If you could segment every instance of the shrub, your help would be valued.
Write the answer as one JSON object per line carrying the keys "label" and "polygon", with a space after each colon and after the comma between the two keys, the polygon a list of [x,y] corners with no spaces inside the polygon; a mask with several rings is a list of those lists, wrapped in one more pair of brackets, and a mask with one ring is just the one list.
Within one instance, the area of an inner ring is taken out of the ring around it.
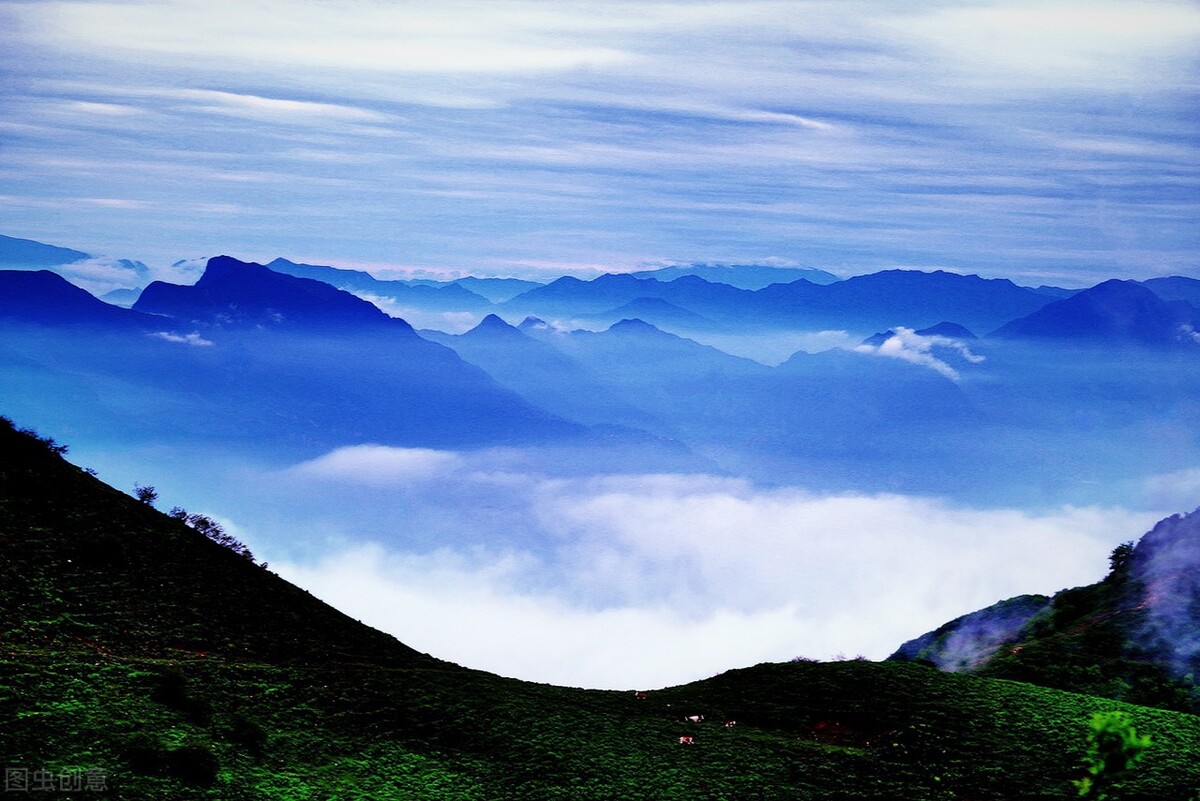
{"label": "shrub", "polygon": [[212,541],[235,552],[253,562],[254,556],[250,549],[242,542],[228,533],[213,519],[204,515],[189,513],[181,507],[176,506],[172,508],[168,514],[199,532]]}
{"label": "shrub", "polygon": [[246,752],[254,756],[259,756],[263,754],[267,741],[267,735],[264,729],[256,720],[249,716],[239,712],[232,715],[231,726],[229,737],[231,741],[245,748]]}
{"label": "shrub", "polygon": [[1147,735],[1138,735],[1129,718],[1128,714],[1120,711],[1096,712],[1091,718],[1087,752],[1084,758],[1085,766],[1085,776],[1073,782],[1079,791],[1079,796],[1103,799],[1107,797],[1107,792],[1141,757],[1150,744],[1151,738]]}
{"label": "shrub", "polygon": [[171,750],[167,756],[167,767],[170,774],[187,783],[200,786],[210,786],[215,783],[219,768],[219,762],[209,747],[204,744],[190,744]]}
{"label": "shrub", "polygon": [[122,751],[122,756],[134,772],[149,775],[160,773],[166,766],[166,753],[158,741],[143,731],[132,736]]}
{"label": "shrub", "polygon": [[185,715],[191,721],[199,725],[207,724],[211,718],[212,706],[205,700],[191,697],[188,691],[186,679],[179,671],[171,670],[162,674],[157,685],[150,695],[151,699]]}

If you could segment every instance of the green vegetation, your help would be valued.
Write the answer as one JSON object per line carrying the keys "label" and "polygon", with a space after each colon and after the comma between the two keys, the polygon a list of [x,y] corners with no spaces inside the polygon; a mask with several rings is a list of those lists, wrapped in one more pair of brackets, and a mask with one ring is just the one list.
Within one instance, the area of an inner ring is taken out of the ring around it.
{"label": "green vegetation", "polygon": [[1120,711],[1093,714],[1088,741],[1088,750],[1085,757],[1086,773],[1082,778],[1075,781],[1080,796],[1087,796],[1102,800],[1108,797],[1108,791],[1142,756],[1151,743],[1150,735],[1138,735],[1127,714]]}
{"label": "green vegetation", "polygon": [[725,673],[701,682],[646,693],[587,691],[515,681],[439,661],[359,624],[188,525],[101,483],[38,441],[0,424],[0,756],[9,767],[105,770],[109,796],[125,799],[715,799],[1069,799],[1090,760],[1088,721],[1096,711],[1117,711],[1154,740],[1122,782],[1108,790],[1113,799],[1191,799],[1200,783],[1200,718],[1009,681],[941,673],[918,664],[858,662],[766,664]]}
{"label": "green vegetation", "polygon": [[1054,595],[1048,609],[1031,619],[1016,641],[1000,651],[976,672],[983,677],[1005,678],[1177,711],[1200,712],[1200,693],[1191,675],[1173,676],[1160,655],[1140,647],[1135,633],[1146,613],[1144,586],[1129,575],[1129,561],[1132,550],[1128,543],[1115,548],[1110,558],[1113,569],[1104,580],[1091,585],[1063,590]]}

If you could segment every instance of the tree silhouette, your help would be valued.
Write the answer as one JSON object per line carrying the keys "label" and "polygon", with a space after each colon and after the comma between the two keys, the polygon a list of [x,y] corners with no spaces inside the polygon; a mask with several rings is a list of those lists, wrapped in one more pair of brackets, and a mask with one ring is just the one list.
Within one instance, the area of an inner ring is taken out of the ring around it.
{"label": "tree silhouette", "polygon": [[153,486],[144,486],[135,484],[135,497],[143,503],[150,506],[154,505],[158,498],[158,494],[156,490]]}

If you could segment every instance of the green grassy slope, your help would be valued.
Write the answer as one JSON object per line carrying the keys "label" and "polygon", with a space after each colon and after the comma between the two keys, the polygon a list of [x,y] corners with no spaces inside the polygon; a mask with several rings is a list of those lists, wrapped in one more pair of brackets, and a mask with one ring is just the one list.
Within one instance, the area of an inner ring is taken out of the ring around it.
{"label": "green grassy slope", "polygon": [[[1114,551],[1112,571],[1095,584],[1065,589],[1052,596],[1019,596],[964,616],[903,645],[891,659],[930,659],[944,669],[969,672],[985,677],[1009,679],[1171,710],[1200,713],[1200,689],[1194,680],[1200,672],[1200,658],[1177,658],[1175,651],[1200,633],[1200,603],[1197,599],[1194,576],[1198,568],[1193,514],[1162,521],[1135,546],[1126,544]],[[1155,578],[1145,567],[1156,550],[1171,549],[1168,576]],[[1161,635],[1149,637],[1146,632],[1165,617],[1170,625]],[[1014,616],[1011,625],[996,625],[1010,610]],[[971,655],[969,660],[954,660],[956,652]],[[1168,613],[1163,612],[1164,601],[1174,602]]]}
{"label": "green grassy slope", "polygon": [[1125,708],[1155,743],[1117,798],[1190,799],[1200,784],[1200,718],[1015,683],[945,674],[914,664],[854,662],[762,665],[638,697],[632,692],[581,691],[504,679],[427,657],[340,614],[265,570],[75,468],[34,439],[0,424],[0,757],[5,765],[57,771],[75,768],[105,769],[109,796],[130,799],[796,799],[988,799],[1073,797],[1089,715],[1098,709]]}

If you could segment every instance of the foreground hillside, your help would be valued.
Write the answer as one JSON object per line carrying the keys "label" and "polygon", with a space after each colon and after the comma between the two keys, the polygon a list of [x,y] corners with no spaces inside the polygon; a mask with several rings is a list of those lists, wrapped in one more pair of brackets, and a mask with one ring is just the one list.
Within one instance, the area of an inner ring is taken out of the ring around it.
{"label": "foreground hillside", "polygon": [[124,798],[619,799],[1072,798],[1089,718],[1097,709],[1125,709],[1154,745],[1116,798],[1190,799],[1200,783],[1200,718],[1009,682],[945,674],[914,664],[792,662],[732,671],[703,682],[645,693],[585,691],[519,682],[441,662],[347,618],[234,551],[111,488],[60,458],[54,446],[0,423],[0,751],[7,767],[54,772],[103,771],[105,789],[75,793]]}
{"label": "foreground hillside", "polygon": [[1112,552],[1110,574],[1094,584],[1062,590],[1052,597],[1026,596],[1009,599],[957,619],[903,645],[892,658],[928,660],[943,669],[1016,680],[1179,711],[1200,712],[1200,691],[1194,679],[1200,670],[1200,512],[1163,519],[1136,543],[1125,543]]}

